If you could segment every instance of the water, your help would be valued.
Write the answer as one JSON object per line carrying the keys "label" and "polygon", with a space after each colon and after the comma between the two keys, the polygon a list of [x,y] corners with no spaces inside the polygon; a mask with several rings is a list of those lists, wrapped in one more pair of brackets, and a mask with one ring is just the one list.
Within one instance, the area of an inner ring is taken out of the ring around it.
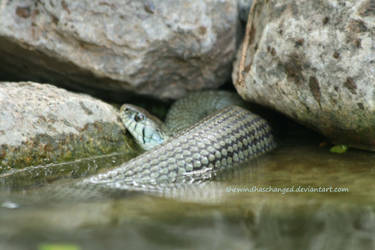
{"label": "water", "polygon": [[[47,244],[93,250],[100,249],[375,249],[374,235],[375,231],[375,170],[375,154],[357,150],[350,150],[343,154],[331,154],[328,146],[320,147],[322,140],[309,133],[304,132],[284,138],[278,149],[238,170],[225,173],[217,177],[215,182],[167,197],[136,193],[129,193],[120,197],[96,200],[27,204],[19,203],[9,195],[9,188],[1,191],[8,195],[0,203],[0,249],[41,249]],[[335,188],[341,188],[340,192],[330,192]],[[316,191],[314,192],[295,192],[299,187],[301,191]],[[259,192],[260,189],[274,192]]]}

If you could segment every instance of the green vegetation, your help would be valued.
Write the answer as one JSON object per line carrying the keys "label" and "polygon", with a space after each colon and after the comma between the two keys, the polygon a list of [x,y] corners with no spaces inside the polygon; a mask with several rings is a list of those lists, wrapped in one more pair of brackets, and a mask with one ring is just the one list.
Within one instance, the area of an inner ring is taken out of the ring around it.
{"label": "green vegetation", "polygon": [[344,153],[348,150],[348,146],[344,145],[336,145],[332,147],[331,146],[330,151],[331,153],[335,153],[340,154]]}
{"label": "green vegetation", "polygon": [[71,244],[67,244],[61,243],[63,244],[41,244],[38,246],[38,250],[81,250],[81,248],[77,245]]}

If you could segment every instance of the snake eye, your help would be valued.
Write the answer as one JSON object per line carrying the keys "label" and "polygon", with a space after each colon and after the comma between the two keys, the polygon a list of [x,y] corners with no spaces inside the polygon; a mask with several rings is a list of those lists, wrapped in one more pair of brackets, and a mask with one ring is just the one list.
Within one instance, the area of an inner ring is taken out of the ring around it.
{"label": "snake eye", "polygon": [[131,110],[127,107],[123,107],[122,110],[123,113],[128,114]]}
{"label": "snake eye", "polygon": [[144,120],[144,115],[139,113],[137,113],[134,118],[135,121],[138,122]]}

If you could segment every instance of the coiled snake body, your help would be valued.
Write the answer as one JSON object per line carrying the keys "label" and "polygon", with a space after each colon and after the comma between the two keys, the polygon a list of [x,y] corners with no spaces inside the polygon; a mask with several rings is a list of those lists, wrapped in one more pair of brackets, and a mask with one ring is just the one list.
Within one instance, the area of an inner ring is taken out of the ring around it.
{"label": "coiled snake body", "polygon": [[155,185],[179,183],[189,183],[209,179],[218,171],[230,168],[272,150],[276,145],[269,125],[264,119],[237,105],[242,105],[242,101],[234,94],[222,91],[207,91],[193,94],[176,102],[167,116],[165,125],[151,117],[143,110],[130,105],[124,105],[121,109],[121,116],[124,123],[139,143],[148,151],[116,168],[105,173],[96,175],[85,179],[80,182],[81,185],[94,184],[123,189],[134,186],[147,188],[147,185]]}

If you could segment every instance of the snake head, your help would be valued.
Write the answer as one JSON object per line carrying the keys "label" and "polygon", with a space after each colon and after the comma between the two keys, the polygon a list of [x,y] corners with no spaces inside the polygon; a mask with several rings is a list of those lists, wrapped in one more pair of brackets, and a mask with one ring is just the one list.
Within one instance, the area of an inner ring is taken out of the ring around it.
{"label": "snake head", "polygon": [[138,144],[145,150],[149,150],[154,147],[164,142],[168,137],[165,131],[163,124],[159,119],[152,115],[144,109],[130,104],[124,104],[120,109],[120,116],[122,121],[124,125],[131,134],[135,139]]}

